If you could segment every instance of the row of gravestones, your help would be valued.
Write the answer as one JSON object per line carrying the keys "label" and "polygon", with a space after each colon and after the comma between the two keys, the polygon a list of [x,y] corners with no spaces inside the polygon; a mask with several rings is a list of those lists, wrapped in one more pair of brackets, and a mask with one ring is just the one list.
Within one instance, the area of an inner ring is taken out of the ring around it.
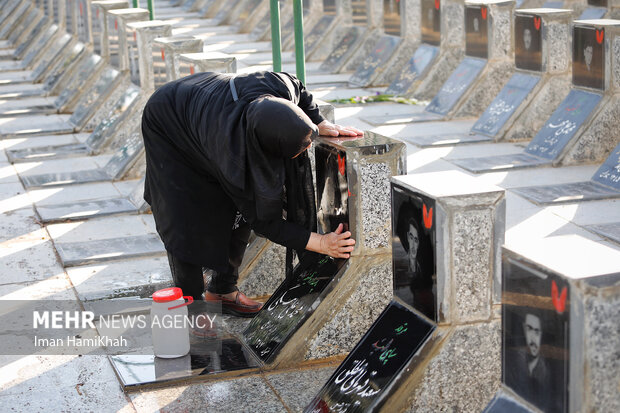
{"label": "row of gravestones", "polygon": [[[299,278],[296,283],[289,285],[283,285],[275,294],[268,306],[263,319],[258,318],[248,330],[246,334],[247,345],[253,349],[260,358],[275,366],[293,362],[299,360],[304,347],[299,345],[289,345],[297,340],[303,341],[310,336],[307,330],[300,327],[300,323],[304,323],[309,320],[324,328],[314,332],[315,341],[310,344],[314,347],[307,351],[315,351],[315,356],[321,355],[321,344],[328,347],[334,343],[325,343],[325,338],[334,336],[338,339],[351,338],[351,331],[331,331],[335,326],[321,326],[320,319],[324,325],[332,318],[342,322],[344,317],[354,312],[351,308],[344,309],[349,303],[358,302],[358,297],[354,297],[356,282],[349,283],[355,273],[356,277],[362,277],[365,282],[372,280],[373,272],[377,273],[377,268],[385,267],[385,247],[389,242],[381,241],[382,236],[381,229],[385,229],[385,223],[369,212],[377,207],[376,203],[388,198],[383,193],[371,193],[382,187],[370,178],[377,177],[377,172],[383,172],[384,178],[394,174],[402,173],[404,166],[402,159],[384,163],[380,162],[370,166],[368,162],[363,160],[365,155],[386,155],[388,142],[379,137],[373,136],[368,136],[365,141],[359,141],[333,148],[317,148],[317,161],[325,166],[323,172],[318,172],[322,169],[317,167],[317,175],[319,193],[321,194],[320,203],[324,225],[328,228],[340,219],[336,214],[330,212],[332,207],[336,205],[335,211],[343,211],[343,205],[350,205],[351,210],[344,208],[349,213],[351,228],[358,238],[358,245],[369,245],[360,249],[360,260],[356,263],[354,259],[346,263],[335,263],[331,260],[313,262],[303,263],[298,269]],[[394,386],[392,379],[399,377],[402,370],[402,366],[415,360],[420,361],[419,357],[414,357],[416,353],[423,354],[424,347],[429,352],[429,346],[434,345],[443,348],[448,347],[449,339],[453,339],[457,334],[464,334],[462,330],[437,329],[434,325],[427,320],[395,303],[387,306],[386,315],[389,311],[390,316],[380,316],[375,327],[367,334],[366,339],[379,333],[378,340],[370,342],[363,340],[352,354],[353,359],[348,359],[349,363],[354,363],[347,366],[346,361],[332,380],[336,383],[340,383],[344,378],[350,386],[358,384],[360,380],[364,380],[363,374],[377,376],[376,384],[372,390],[359,388],[358,396],[368,399],[360,401],[360,406],[369,406],[377,401],[384,400],[386,396],[394,397],[399,394],[398,389],[407,387]],[[420,262],[413,262],[410,251],[414,250],[406,242],[400,241],[400,249],[405,251],[408,256],[407,270],[405,272],[402,258],[399,265],[400,271],[396,271],[396,259],[394,259],[394,274],[400,274],[395,281],[396,295],[425,315],[433,321],[441,320],[445,323],[456,325],[462,318],[470,322],[486,315],[487,319],[491,313],[488,306],[482,305],[472,309],[467,307],[472,303],[458,295],[467,295],[469,291],[459,287],[456,281],[444,278],[452,272],[445,267],[446,263],[445,256],[450,256],[454,260],[459,261],[458,257],[454,257],[452,250],[463,241],[460,233],[466,230],[456,225],[448,230],[442,228],[442,232],[449,232],[439,237],[441,246],[448,250],[440,261],[439,268],[444,265],[442,269],[443,279],[438,280],[436,275],[434,281],[432,276],[441,273],[437,269],[431,274],[429,269],[431,265],[427,261],[441,254],[434,251],[429,255],[429,249],[437,248],[437,233],[432,231],[425,231],[424,236],[426,240],[420,243]],[[474,213],[470,216],[462,211],[453,210],[452,199],[444,202],[445,206],[441,208],[442,202],[438,203],[424,191],[402,196],[409,199],[394,207],[404,212],[409,210],[408,214],[418,217],[412,221],[421,222],[426,230],[432,229],[437,223],[432,218],[445,222],[450,217],[462,219],[463,225],[471,230],[472,221],[483,227],[485,219],[478,217]],[[381,306],[376,297],[390,297],[385,292],[385,275],[391,276],[390,272],[383,269],[379,277],[374,273],[376,290],[368,289],[369,285],[364,286],[372,299],[372,303],[364,303],[367,307],[373,304],[379,311]],[[323,403],[329,403],[334,400],[339,400],[344,403],[349,401],[345,398],[353,393],[347,392],[339,395],[337,390],[332,389],[322,393]],[[407,342],[419,342],[419,347],[413,346],[407,346],[408,355],[403,354],[404,360],[397,356],[398,352],[398,338],[407,337]],[[391,327],[381,323],[381,320],[394,320],[390,313],[400,309],[403,322],[393,328],[390,336]],[[552,301],[562,301],[562,295],[566,298],[565,285],[558,285],[556,281],[555,295],[551,295]],[[273,325],[278,321],[269,319],[277,310],[279,315],[286,314],[288,323],[281,325]],[[341,184],[336,190],[333,186],[325,185],[328,174],[332,183],[344,179],[347,193],[343,193]],[[420,334],[414,339],[407,335],[408,322],[421,328],[415,331]],[[489,191],[490,196],[493,200],[491,209],[495,211],[502,208],[496,193]],[[497,294],[498,282],[487,282],[486,287],[492,284],[492,288],[480,289],[486,294]],[[388,365],[394,371],[381,371],[381,376],[377,367],[368,370],[367,361],[384,367]],[[342,280],[347,280],[347,289],[336,288],[331,284]],[[426,280],[414,279],[417,272],[430,274],[430,281]],[[314,308],[316,302],[324,303],[311,314],[304,313],[304,309]],[[451,198],[459,198],[448,191],[443,190],[442,195]],[[360,200],[349,204],[349,196],[355,198],[356,194]],[[492,225],[485,225],[492,228],[492,240],[498,240]],[[291,298],[296,300],[297,305],[287,307]],[[409,237],[409,234],[405,235],[396,234],[399,240]],[[345,310],[338,313],[338,305],[334,305],[334,301],[341,303],[340,308]],[[352,330],[360,331],[360,324],[354,324]],[[398,228],[399,217],[394,223],[393,227]],[[374,317],[372,316],[362,322],[369,323]],[[441,306],[441,319],[436,317]],[[369,256],[376,255],[375,260],[368,260]],[[470,194],[456,194],[469,198]],[[493,216],[493,222],[498,213],[494,211]],[[277,336],[275,340],[268,341],[273,338],[269,334]],[[403,375],[401,379],[406,380],[409,375]],[[437,303],[438,297],[441,297],[441,304]],[[455,395],[459,394],[457,389],[453,389]],[[354,359],[359,355],[366,358]],[[487,249],[497,251],[497,247]],[[457,188],[464,187],[455,183]],[[461,262],[462,268],[468,267]],[[506,383],[514,389],[516,386]],[[407,233],[414,233],[410,228]],[[370,345],[368,350],[363,345]],[[359,150],[353,150],[349,148],[359,148]],[[357,185],[349,184],[349,180]],[[385,212],[386,208],[378,208]],[[367,272],[370,276],[362,276]],[[359,278],[357,286],[362,282]],[[401,363],[393,363],[397,359]],[[379,389],[391,391],[375,391]],[[313,265],[318,267],[310,270]],[[323,270],[326,276],[321,276]],[[439,190],[438,186],[432,190]],[[449,179],[445,182],[454,182]],[[436,261],[434,267],[438,268]],[[523,322],[525,326],[526,315]],[[539,402],[533,401],[537,406]],[[406,190],[408,185],[403,185]],[[348,295],[348,299],[342,299]],[[412,314],[412,318],[406,317]],[[377,253],[375,249],[382,252]],[[368,168],[365,172],[364,167]],[[362,404],[366,402],[371,404]],[[310,293],[306,294],[309,289]]]}

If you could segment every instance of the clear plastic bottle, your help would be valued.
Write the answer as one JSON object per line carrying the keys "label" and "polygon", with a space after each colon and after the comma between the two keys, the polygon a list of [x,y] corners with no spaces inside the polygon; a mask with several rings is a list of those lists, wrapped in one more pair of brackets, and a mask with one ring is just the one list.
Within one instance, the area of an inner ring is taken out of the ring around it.
{"label": "clear plastic bottle", "polygon": [[177,287],[173,287],[156,291],[152,296],[153,300],[150,314],[151,314],[152,337],[154,353],[155,357],[166,358],[171,358],[182,357],[189,353],[190,348],[189,335],[189,328],[187,320],[188,312],[184,298],[194,301],[191,296],[183,296],[182,290]]}

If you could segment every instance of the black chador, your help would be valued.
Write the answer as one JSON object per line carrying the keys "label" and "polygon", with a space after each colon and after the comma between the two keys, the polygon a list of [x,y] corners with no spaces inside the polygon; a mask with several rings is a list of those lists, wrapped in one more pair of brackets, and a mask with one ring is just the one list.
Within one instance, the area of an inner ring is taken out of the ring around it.
{"label": "black chador", "polygon": [[291,257],[290,250],[304,251],[312,230],[316,232],[316,215],[310,165],[306,149],[318,133],[317,124],[324,120],[312,97],[298,79],[285,73],[259,72],[234,76],[226,74],[201,73],[166,84],[156,91],[148,102],[143,113],[142,130],[146,148],[147,166],[144,198],[151,206],[158,231],[169,254],[185,262],[209,268],[222,273],[231,271],[230,245],[235,221],[244,220],[258,233],[289,249],[288,260],[290,265]]}

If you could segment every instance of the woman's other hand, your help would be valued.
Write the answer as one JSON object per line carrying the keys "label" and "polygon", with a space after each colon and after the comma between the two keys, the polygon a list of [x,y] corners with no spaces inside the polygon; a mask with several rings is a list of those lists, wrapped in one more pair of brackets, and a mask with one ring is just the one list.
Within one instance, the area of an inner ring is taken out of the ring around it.
{"label": "woman's other hand", "polygon": [[319,135],[335,137],[340,136],[356,136],[363,135],[362,131],[356,128],[352,127],[346,127],[331,123],[327,120],[323,120],[318,126],[319,131]]}
{"label": "woman's other hand", "polygon": [[343,233],[344,227],[341,223],[336,230],[337,231],[322,235],[316,233],[312,233],[307,245],[305,249],[327,255],[336,258],[349,258],[350,254],[354,248],[355,240],[350,238],[352,233],[348,231],[344,232]]}

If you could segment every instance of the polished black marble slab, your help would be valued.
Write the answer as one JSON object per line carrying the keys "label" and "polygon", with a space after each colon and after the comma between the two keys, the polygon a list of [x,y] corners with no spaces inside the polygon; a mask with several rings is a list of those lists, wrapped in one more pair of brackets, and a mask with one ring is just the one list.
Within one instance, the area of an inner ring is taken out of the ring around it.
{"label": "polished black marble slab", "polygon": [[76,202],[69,204],[50,205],[40,206],[36,208],[42,223],[47,224],[60,222],[81,221],[92,218],[122,214],[137,214],[138,210],[134,204],[129,200],[125,198],[113,198],[110,199]]}
{"label": "polished black marble slab", "polygon": [[482,134],[493,137],[496,136],[512,116],[534,89],[540,80],[539,76],[517,72],[511,76],[509,81],[486,109],[472,128],[472,132]]}
{"label": "polished black marble slab", "polygon": [[598,28],[587,26],[576,26],[573,27],[573,62],[572,73],[574,85],[587,87],[601,90],[605,90],[605,55],[606,51],[605,40],[606,31],[604,27]]}
{"label": "polished black marble slab", "polygon": [[362,42],[364,32],[363,28],[356,26],[350,26],[344,35],[321,65],[320,70],[331,72],[338,70],[346,61]]}
{"label": "polished black marble slab", "polygon": [[607,12],[607,8],[601,7],[587,7],[587,8],[583,10],[583,11],[578,18],[578,20],[587,20],[602,19],[605,15]]}
{"label": "polished black marble slab", "polygon": [[50,29],[50,25],[49,20],[44,18],[36,25],[34,29],[28,37],[22,44],[18,45],[13,54],[13,59],[22,59],[27,50],[29,50],[34,43],[39,41],[42,36],[47,36],[46,31]]}
{"label": "polished black marble slab", "polygon": [[486,59],[488,56],[488,34],[489,22],[488,9],[486,6],[472,5],[465,5],[465,20],[466,42],[465,52],[467,56],[476,57]]}
{"label": "polished black marble slab", "polygon": [[265,304],[260,312],[252,320],[243,334],[245,342],[262,362],[269,363],[273,360],[295,331],[297,331],[310,316],[333,288],[334,284],[340,281],[340,276],[346,268],[346,260],[333,258],[313,253],[307,253],[293,271],[292,275],[283,282]]}
{"label": "polished black marble slab", "polygon": [[437,242],[435,222],[435,201],[421,193],[417,193],[395,183],[391,183],[392,212],[392,257],[393,279],[393,295],[409,306],[415,309],[433,321],[437,322]]}
{"label": "polished black marble slab", "polygon": [[157,234],[148,234],[146,235],[89,241],[85,242],[56,242],[55,246],[58,252],[61,261],[64,267],[68,267],[140,257],[157,256],[165,255],[165,249],[161,240]]}
{"label": "polished black marble slab", "polygon": [[606,160],[597,171],[592,178],[594,181],[616,190],[620,192],[620,142],[611,152]]}
{"label": "polished black marble slab", "polygon": [[620,198],[620,191],[608,187],[592,181],[579,182],[551,185],[524,187],[511,189],[513,192],[539,205],[545,205],[591,201],[609,199]]}
{"label": "polished black marble slab", "polygon": [[71,172],[51,173],[26,176],[21,177],[23,185],[27,188],[39,188],[79,184],[115,180],[120,179],[132,166],[144,149],[144,145],[140,133],[136,131],[129,136],[122,147],[117,150],[109,161],[103,168]]}
{"label": "polished black marble slab", "polygon": [[21,162],[40,161],[44,160],[66,158],[76,156],[87,155],[99,148],[107,141],[114,138],[115,133],[120,123],[126,120],[131,111],[131,107],[136,103],[139,95],[140,89],[134,85],[130,85],[111,109],[106,117],[97,125],[95,129],[84,143],[77,143],[61,145],[51,145],[12,150],[7,150],[7,156],[10,162],[14,163]]}
{"label": "polished black marble slab", "polygon": [[529,154],[542,157],[551,160],[555,160],[562,152],[581,127],[592,115],[602,98],[601,94],[586,91],[577,89],[573,89],[565,99],[554,112],[543,127],[526,147],[525,152]]}
{"label": "polished black marble slab", "polygon": [[146,354],[130,354],[109,356],[112,365],[123,387],[127,389],[144,385],[162,383],[171,383],[183,380],[199,380],[201,376],[206,376],[231,372],[258,371],[259,363],[241,341],[234,337],[210,339],[197,338],[190,335],[190,353],[182,357],[170,359],[161,358]]}
{"label": "polished black marble slab", "polygon": [[85,126],[89,119],[93,116],[95,112],[103,103],[107,97],[120,83],[123,76],[117,71],[111,68],[106,68],[98,77],[94,85],[90,87],[86,93],[82,94],[76,104],[75,110],[69,120],[76,128],[80,129]]}
{"label": "polished black marble slab", "polygon": [[367,0],[351,0],[351,6],[353,22],[355,25],[364,26],[368,25],[368,7]]}
{"label": "polished black marble slab", "polygon": [[403,69],[386,90],[385,93],[390,95],[401,96],[406,94],[416,80],[425,75],[432,66],[436,59],[439,53],[439,48],[428,44],[421,44],[416,50],[411,58]]}
{"label": "polished black marble slab", "polygon": [[456,104],[465,93],[471,86],[486,65],[486,60],[470,57],[466,57],[453,72],[426,109],[429,112],[440,115],[446,115]]}
{"label": "polished black marble slab", "polygon": [[589,230],[595,233],[611,240],[616,243],[620,244],[620,221],[615,223],[601,224],[596,225],[592,225],[585,227]]}
{"label": "polished black marble slab", "polygon": [[502,383],[528,402],[545,412],[568,412],[569,382],[571,344],[570,340],[571,298],[571,287],[568,280],[532,262],[511,255],[503,254],[502,267]]}
{"label": "polished black marble slab", "polygon": [[315,145],[316,179],[317,213],[318,227],[321,233],[328,233],[335,230],[342,222],[345,231],[349,229],[349,220],[348,209],[349,192],[347,174],[347,163],[345,151],[326,145]]}
{"label": "polished black marble slab", "polygon": [[590,117],[602,99],[602,95],[578,89],[573,89],[525,149],[523,153],[511,155],[492,156],[476,158],[455,159],[451,162],[472,172],[477,173],[550,165],[561,156],[562,152],[582,126]]}
{"label": "polished black marble slab", "polygon": [[542,166],[552,164],[549,160],[536,156],[525,153],[518,153],[518,154],[494,156],[487,157],[455,159],[450,161],[453,163],[471,172],[479,173],[527,168]]}
{"label": "polished black marble slab", "polygon": [[103,60],[99,55],[89,54],[87,58],[81,61],[76,69],[73,79],[69,83],[60,93],[55,103],[56,103],[57,107],[63,107],[67,105],[79,95],[79,93],[84,91],[84,85],[87,84],[89,78],[101,68],[104,64]]}
{"label": "polished black marble slab", "polygon": [[366,56],[360,65],[349,79],[350,84],[364,87],[369,86],[374,78],[377,69],[386,65],[394,54],[402,42],[400,37],[388,35],[383,35],[376,43],[370,55]]}
{"label": "polished black marble slab", "polygon": [[310,53],[319,43],[322,40],[334,21],[335,16],[331,15],[323,15],[320,19],[314,26],[308,34],[304,36],[304,41],[306,53]]}
{"label": "polished black marble slab", "polygon": [[540,16],[519,14],[515,16],[515,65],[518,69],[522,69],[536,71],[541,71],[543,66],[542,61],[542,38],[543,24]]}
{"label": "polished black marble slab", "polygon": [[486,407],[482,413],[508,413],[506,412],[515,413],[533,413],[533,411],[526,407],[522,404],[517,401],[513,398],[508,397],[504,394],[500,394],[502,393],[496,395]]}
{"label": "polished black marble slab", "polygon": [[421,0],[421,30],[422,42],[430,45],[439,46],[441,39],[441,13],[440,0]]}
{"label": "polished black marble slab", "polygon": [[411,364],[419,350],[427,343],[436,327],[430,322],[396,301],[392,301],[357,344],[304,411],[308,413],[336,411],[347,412],[363,412],[378,411],[406,368]]}

